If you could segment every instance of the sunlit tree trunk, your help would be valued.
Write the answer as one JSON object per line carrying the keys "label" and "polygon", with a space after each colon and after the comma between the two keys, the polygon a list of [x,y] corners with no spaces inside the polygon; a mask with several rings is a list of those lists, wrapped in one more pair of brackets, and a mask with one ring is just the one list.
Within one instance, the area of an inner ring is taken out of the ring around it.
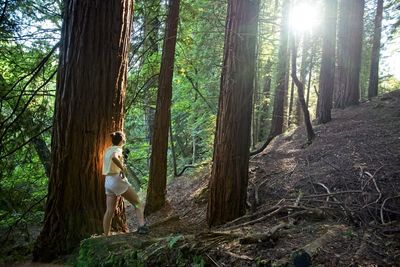
{"label": "sunlit tree trunk", "polygon": [[[124,104],[130,31],[133,9],[133,0],[109,1],[77,1],[67,0],[65,3],[60,54],[52,138],[51,171],[48,196],[45,211],[44,226],[34,247],[34,260],[47,261],[70,252],[79,245],[80,240],[95,233],[102,234],[102,220],[105,208],[104,178],[101,173],[103,152],[110,143],[109,132],[123,128],[123,104]],[[119,229],[127,227],[122,219]]]}
{"label": "sunlit tree trunk", "polygon": [[156,110],[154,122],[154,128],[151,158],[150,163],[150,172],[145,211],[146,215],[154,212],[161,208],[165,203],[167,168],[167,158],[168,138],[170,118],[170,112],[172,93],[172,85],[176,40],[179,17],[179,8],[180,0],[171,0],[167,19],[161,66],[159,80],[159,85]]}
{"label": "sunlit tree trunk", "polygon": [[290,0],[284,0],[282,8],[282,14],[280,36],[279,52],[278,56],[277,77],[277,86],[275,92],[272,119],[271,125],[270,136],[277,136],[283,132],[284,114],[284,104],[288,89],[287,87],[288,69],[288,50],[289,16],[289,8]]}
{"label": "sunlit tree trunk", "polygon": [[359,82],[361,62],[362,41],[363,29],[364,0],[341,0],[339,11],[340,9],[338,36],[338,48],[337,53],[338,63],[336,71],[337,71],[334,93],[334,108],[344,108],[351,105],[355,105],[359,103],[360,93]]}
{"label": "sunlit tree trunk", "polygon": [[378,0],[377,3],[376,13],[374,25],[374,31],[373,44],[371,58],[371,63],[369,81],[368,94],[368,98],[372,97],[377,96],[378,92],[379,70],[380,49],[381,41],[382,22],[383,4],[384,0]]}
{"label": "sunlit tree trunk", "polygon": [[325,123],[330,121],[331,117],[332,101],[334,85],[335,69],[335,59],[336,37],[337,0],[325,0],[325,26],[323,32],[323,41],[322,54],[319,85],[320,85],[318,101],[317,116],[318,123]]}
{"label": "sunlit tree trunk", "polygon": [[226,21],[225,36],[224,58],[222,71],[216,134],[214,144],[214,150],[212,172],[209,187],[209,197],[207,215],[207,221],[209,225],[218,225],[238,217],[244,214],[247,190],[251,118],[252,99],[255,59],[256,38],[259,9],[259,2],[250,0],[229,0],[228,5],[228,12]]}

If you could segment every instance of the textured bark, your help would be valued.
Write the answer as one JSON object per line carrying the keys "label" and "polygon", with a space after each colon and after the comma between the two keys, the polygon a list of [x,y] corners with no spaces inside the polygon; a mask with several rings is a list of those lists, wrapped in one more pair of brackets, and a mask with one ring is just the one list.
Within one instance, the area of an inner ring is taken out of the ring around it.
{"label": "textured bark", "polygon": [[317,113],[317,117],[318,123],[328,123],[331,119],[331,115],[333,92],[334,87],[335,69],[335,59],[336,37],[336,29],[337,7],[337,0],[325,0],[325,23],[323,33],[323,41],[321,65],[320,71],[319,92]]}
{"label": "textured bark", "polygon": [[149,214],[156,211],[162,207],[165,203],[167,168],[167,158],[168,136],[170,117],[170,112],[172,93],[172,85],[176,39],[179,17],[179,10],[180,0],[171,0],[167,20],[163,50],[159,81],[159,85],[156,110],[154,122],[154,128],[151,159],[150,164],[150,173],[145,210],[145,214]]}
{"label": "textured bark", "polygon": [[374,31],[373,44],[371,56],[371,61],[369,81],[368,94],[368,98],[372,97],[377,96],[378,92],[379,70],[380,49],[381,41],[382,22],[383,4],[383,0],[378,0],[377,4],[376,13],[374,24]]}
{"label": "textured bark", "polygon": [[288,90],[287,86],[288,56],[288,32],[289,24],[288,20],[289,16],[289,0],[284,0],[282,10],[282,17],[280,33],[280,41],[278,58],[277,75],[277,86],[275,92],[273,109],[272,120],[271,125],[270,136],[277,136],[283,132],[284,112],[284,106],[285,98]]}
{"label": "textured bark", "polygon": [[340,10],[338,36],[338,48],[337,52],[338,56],[338,60],[336,80],[334,92],[334,108],[344,108],[351,105],[355,105],[359,103],[360,94],[359,83],[361,60],[363,25],[364,4],[365,0],[348,0],[344,1],[340,1]]}
{"label": "textured bark", "polygon": [[[111,144],[109,136],[111,131],[121,129],[123,125],[123,106],[125,95],[127,60],[133,4],[133,0],[109,1],[67,0],[65,3],[60,54],[52,138],[51,171],[48,196],[45,211],[44,226],[34,247],[34,260],[48,261],[66,253],[70,253],[82,239],[95,233],[102,234],[102,220],[105,208],[104,178],[101,174],[103,151]],[[123,220],[120,229],[127,228]]]}
{"label": "textured bark", "polygon": [[209,225],[218,225],[240,216],[244,214],[247,190],[250,138],[252,99],[255,59],[256,39],[259,9],[259,1],[249,0],[229,0],[225,32],[224,58],[222,71],[216,133],[215,137],[212,172],[209,187],[209,197],[207,215],[207,221]]}

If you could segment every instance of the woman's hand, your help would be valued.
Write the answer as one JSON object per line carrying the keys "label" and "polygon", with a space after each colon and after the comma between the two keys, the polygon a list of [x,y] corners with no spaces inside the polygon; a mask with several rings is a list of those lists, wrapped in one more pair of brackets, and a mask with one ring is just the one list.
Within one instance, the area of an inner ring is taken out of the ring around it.
{"label": "woman's hand", "polygon": [[123,168],[120,173],[122,178],[123,178],[127,177],[128,171],[126,167],[127,166],[123,166]]}

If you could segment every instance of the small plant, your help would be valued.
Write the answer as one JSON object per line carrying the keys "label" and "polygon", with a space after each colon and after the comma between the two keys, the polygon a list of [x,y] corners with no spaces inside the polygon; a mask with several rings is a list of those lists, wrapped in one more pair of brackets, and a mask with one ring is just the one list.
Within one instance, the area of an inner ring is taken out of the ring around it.
{"label": "small plant", "polygon": [[168,241],[168,247],[169,249],[173,248],[173,247],[176,243],[178,240],[182,238],[182,235],[172,235],[168,238],[167,243]]}

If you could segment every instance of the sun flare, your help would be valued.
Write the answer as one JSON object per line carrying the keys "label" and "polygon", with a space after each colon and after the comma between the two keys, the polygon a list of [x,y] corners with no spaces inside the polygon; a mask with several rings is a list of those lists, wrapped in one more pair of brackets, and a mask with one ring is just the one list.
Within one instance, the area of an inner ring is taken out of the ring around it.
{"label": "sun flare", "polygon": [[311,31],[318,27],[320,23],[320,12],[318,6],[310,4],[309,2],[301,2],[292,7],[290,18],[291,28],[296,32],[304,32]]}

